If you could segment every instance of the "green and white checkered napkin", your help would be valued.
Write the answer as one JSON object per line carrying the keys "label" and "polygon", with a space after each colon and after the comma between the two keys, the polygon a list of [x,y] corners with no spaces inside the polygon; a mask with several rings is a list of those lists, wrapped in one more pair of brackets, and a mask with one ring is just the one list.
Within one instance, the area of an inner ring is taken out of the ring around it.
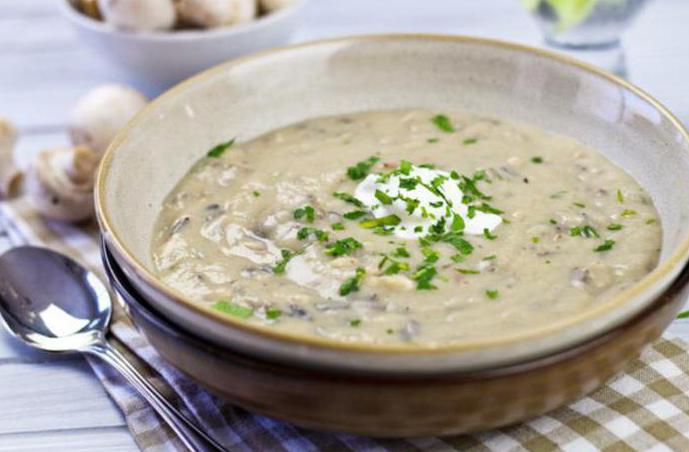
{"label": "green and white checkered napkin", "polygon": [[[231,450],[309,451],[314,450],[365,450],[438,451],[442,450],[549,451],[554,450],[581,451],[598,450],[689,451],[689,345],[680,340],[663,339],[645,351],[640,358],[630,363],[626,373],[618,376],[588,397],[546,415],[515,426],[477,434],[452,437],[397,440],[374,439],[344,434],[321,433],[302,429],[239,409],[219,400],[166,364],[121,313],[116,312],[112,332],[121,348],[170,400],[174,400],[203,426]],[[22,199],[0,204],[0,213],[5,239],[14,245],[27,243],[45,245],[72,256],[102,274],[95,226],[80,228],[45,221],[37,217]],[[129,427],[138,445],[145,451],[183,450],[181,444],[139,396],[105,364],[92,360],[90,364],[107,391],[124,413]]]}

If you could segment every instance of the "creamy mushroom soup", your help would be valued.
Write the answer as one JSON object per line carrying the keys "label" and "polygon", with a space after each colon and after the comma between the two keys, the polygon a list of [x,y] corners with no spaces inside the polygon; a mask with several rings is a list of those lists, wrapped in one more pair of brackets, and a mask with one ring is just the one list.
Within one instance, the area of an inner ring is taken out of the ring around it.
{"label": "creamy mushroom soup", "polygon": [[474,115],[420,110],[397,110],[318,118],[277,130],[243,143],[227,141],[208,151],[167,198],[160,214],[152,251],[156,269],[164,282],[197,302],[242,321],[293,334],[317,336],[348,342],[402,344],[430,347],[517,334],[547,326],[590,309],[638,281],[656,266],[660,249],[661,230],[657,213],[649,196],[627,173],[579,142],[526,125]]}

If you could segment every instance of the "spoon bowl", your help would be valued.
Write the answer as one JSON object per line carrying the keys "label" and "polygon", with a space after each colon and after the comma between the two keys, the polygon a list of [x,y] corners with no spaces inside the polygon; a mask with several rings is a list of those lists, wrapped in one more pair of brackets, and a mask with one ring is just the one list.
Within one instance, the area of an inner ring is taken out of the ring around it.
{"label": "spoon bowl", "polygon": [[50,250],[29,246],[13,248],[0,257],[0,311],[10,332],[28,344],[39,349],[54,352],[69,352],[80,351],[102,340],[112,314],[112,306],[110,294],[100,279],[69,258]]}
{"label": "spoon bowl", "polygon": [[19,246],[0,256],[0,314],[8,331],[18,339],[30,346],[50,352],[81,352],[96,356],[110,364],[142,395],[177,434],[184,445],[191,451],[226,450],[172,405],[127,361],[125,357],[106,340],[107,329],[112,315],[112,300],[107,288],[96,275],[68,257],[44,248],[29,246]]}

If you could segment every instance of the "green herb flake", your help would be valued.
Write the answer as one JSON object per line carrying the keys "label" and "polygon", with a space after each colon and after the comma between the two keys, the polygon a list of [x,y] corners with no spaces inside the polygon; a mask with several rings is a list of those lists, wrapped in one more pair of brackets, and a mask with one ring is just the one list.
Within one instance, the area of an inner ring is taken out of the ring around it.
{"label": "green herb flake", "polygon": [[497,236],[491,233],[489,229],[485,228],[484,227],[483,233],[484,237],[489,240],[494,240],[498,237]]}
{"label": "green herb flake", "polygon": [[485,291],[485,293],[488,298],[493,300],[498,298],[499,294],[499,292],[497,289],[493,290],[489,289]]}
{"label": "green herb flake", "polygon": [[620,204],[624,203],[624,197],[622,192],[619,188],[616,193],[617,200]]}
{"label": "green herb flake", "polygon": [[606,229],[612,231],[617,231],[623,229],[623,225],[617,223],[613,223],[609,225],[608,225]]}
{"label": "green herb flake", "polygon": [[398,247],[392,254],[393,258],[394,257],[410,258],[410,254],[408,250],[404,247]]}
{"label": "green herb flake", "polygon": [[258,191],[253,191],[253,193],[252,193],[254,197],[260,197],[261,195],[262,194]]}
{"label": "green herb flake", "polygon": [[356,327],[360,326],[361,322],[362,322],[361,319],[351,319],[349,323],[351,327]]}
{"label": "green herb flake", "polygon": [[294,219],[299,220],[304,219],[308,223],[312,223],[315,219],[315,210],[311,205],[306,205],[303,207],[295,209],[293,213]]}
{"label": "green herb flake", "polygon": [[476,274],[480,274],[480,271],[476,270],[470,269],[457,268],[456,271],[461,274],[471,275]]}
{"label": "green herb flake", "polygon": [[282,315],[282,311],[280,309],[271,307],[271,308],[266,309],[266,318],[270,320],[274,320],[278,318]]}
{"label": "green herb flake", "polygon": [[361,180],[365,178],[369,173],[371,169],[374,165],[380,161],[380,157],[373,156],[363,161],[359,162],[355,165],[347,169],[347,174],[350,179],[355,180]]}
{"label": "green herb flake", "polygon": [[399,224],[401,220],[398,216],[393,214],[384,217],[367,220],[365,220],[359,223],[361,227],[368,229],[372,229],[377,227],[388,226],[395,226]]}
{"label": "green herb flake", "polygon": [[630,209],[626,209],[622,211],[620,215],[625,218],[628,217],[633,216],[638,214],[638,212],[634,210]]}
{"label": "green herb flake", "polygon": [[689,318],[689,309],[688,311],[684,311],[679,313],[676,318],[679,319]]}
{"label": "green herb flake", "polygon": [[462,140],[464,141],[461,142],[465,145],[470,145],[474,144],[478,142],[478,138],[472,137]]}
{"label": "green herb flake", "polygon": [[653,218],[646,220],[645,224],[649,225],[654,224],[658,221],[657,220]]}
{"label": "green herb flake", "polygon": [[218,158],[228,149],[234,144],[236,139],[234,138],[226,142],[218,144],[207,152],[207,157],[212,158]]}
{"label": "green herb flake", "polygon": [[549,222],[551,224],[556,225],[559,223],[554,219],[550,219]]}
{"label": "green herb flake", "polygon": [[338,240],[334,243],[326,247],[325,254],[332,256],[339,256],[348,255],[352,254],[355,250],[363,247],[362,243],[351,237],[349,237],[341,240]]}
{"label": "green herb flake", "polygon": [[306,240],[312,234],[318,241],[323,242],[328,241],[329,237],[327,232],[315,228],[305,227],[300,229],[297,233],[297,238],[300,240]]}
{"label": "green herb flake", "polygon": [[412,276],[412,280],[417,281],[417,290],[433,290],[438,288],[430,282],[437,275],[437,271],[434,265],[428,264],[424,264],[418,268],[416,272]]}
{"label": "green herb flake", "polygon": [[368,215],[368,212],[364,211],[351,211],[344,214],[343,215],[344,218],[350,220],[356,220]]}
{"label": "green herb flake", "polygon": [[447,116],[442,114],[438,114],[431,119],[431,122],[442,131],[448,133],[452,133],[456,131],[451,121]]}
{"label": "green herb flake", "polygon": [[615,244],[615,240],[610,239],[606,239],[603,244],[602,244],[595,248],[594,249],[595,252],[603,252],[611,250]]}
{"label": "green herb flake", "polygon": [[533,237],[532,237],[531,241],[533,242],[531,243],[538,244],[540,242],[540,238],[535,236]]}
{"label": "green herb flake", "polygon": [[359,285],[366,273],[365,269],[361,267],[358,267],[355,272],[355,275],[348,279],[340,286],[339,291],[340,296],[348,296],[351,292],[355,292],[359,290]]}
{"label": "green herb flake", "polygon": [[535,164],[542,164],[544,161],[543,157],[539,156],[535,156],[531,158],[531,162]]}
{"label": "green herb flake", "polygon": [[287,265],[292,258],[298,254],[286,249],[282,249],[281,252],[282,259],[279,261],[277,263],[273,269],[273,272],[277,274],[282,274],[285,270]]}
{"label": "green herb flake", "polygon": [[335,223],[331,224],[331,229],[334,230],[344,230],[345,228],[344,224],[337,222],[339,223]]}
{"label": "green herb flake", "polygon": [[434,137],[433,138],[429,138],[427,139],[427,143],[431,144],[438,143],[439,141],[439,139]]}
{"label": "green herb flake", "polygon": [[482,259],[482,260],[486,261],[488,260],[492,260],[496,259],[497,256],[495,255],[489,255],[491,256],[487,256]]}
{"label": "green herb flake", "polygon": [[567,193],[567,191],[558,191],[558,192],[551,194],[550,197],[552,199],[560,199],[564,197]]}
{"label": "green herb flake", "polygon": [[223,300],[219,300],[211,306],[211,308],[220,312],[236,317],[244,319],[248,318],[254,313],[252,308],[243,306],[229,301]]}
{"label": "green herb flake", "polygon": [[388,205],[392,204],[393,200],[393,198],[388,195],[380,190],[376,190],[375,193],[375,197],[384,205]]}
{"label": "green herb flake", "polygon": [[359,200],[350,194],[349,193],[341,192],[336,192],[332,194],[334,197],[342,200],[355,206],[361,208],[366,206]]}
{"label": "green herb flake", "polygon": [[591,226],[587,225],[577,227],[572,227],[569,232],[571,236],[579,236],[587,238],[591,238],[593,237],[598,238],[600,236],[597,230]]}
{"label": "green herb flake", "polygon": [[585,204],[578,202],[573,202],[575,203],[571,203],[575,206],[581,208],[585,208],[586,206]]}

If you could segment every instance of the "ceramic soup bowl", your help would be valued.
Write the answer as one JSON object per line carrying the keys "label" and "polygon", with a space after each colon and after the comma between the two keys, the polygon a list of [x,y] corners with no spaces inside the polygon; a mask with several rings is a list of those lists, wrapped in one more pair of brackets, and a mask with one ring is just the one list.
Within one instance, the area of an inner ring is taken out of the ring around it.
{"label": "ceramic soup bowl", "polygon": [[[420,35],[385,35],[338,39],[273,50],[223,64],[182,83],[150,104],[115,138],[100,167],[96,192],[98,217],[105,242],[129,283],[160,315],[206,342],[265,361],[332,372],[396,376],[431,376],[489,369],[530,361],[585,344],[634,319],[661,299],[686,265],[689,249],[689,137],[679,122],[653,98],[623,80],[555,54],[503,42],[475,38]],[[556,133],[571,136],[596,149],[636,178],[652,197],[659,212],[663,229],[661,259],[656,269],[623,292],[582,313],[520,335],[470,342],[430,349],[401,346],[376,346],[344,343],[280,333],[252,325],[194,303],[156,278],[150,253],[154,223],[163,200],[189,168],[211,148],[231,135],[245,141],[275,128],[317,116],[406,107],[424,107],[436,110],[467,111],[527,122]],[[644,335],[640,344],[656,336],[673,315],[667,313],[655,320],[653,334]]]}

